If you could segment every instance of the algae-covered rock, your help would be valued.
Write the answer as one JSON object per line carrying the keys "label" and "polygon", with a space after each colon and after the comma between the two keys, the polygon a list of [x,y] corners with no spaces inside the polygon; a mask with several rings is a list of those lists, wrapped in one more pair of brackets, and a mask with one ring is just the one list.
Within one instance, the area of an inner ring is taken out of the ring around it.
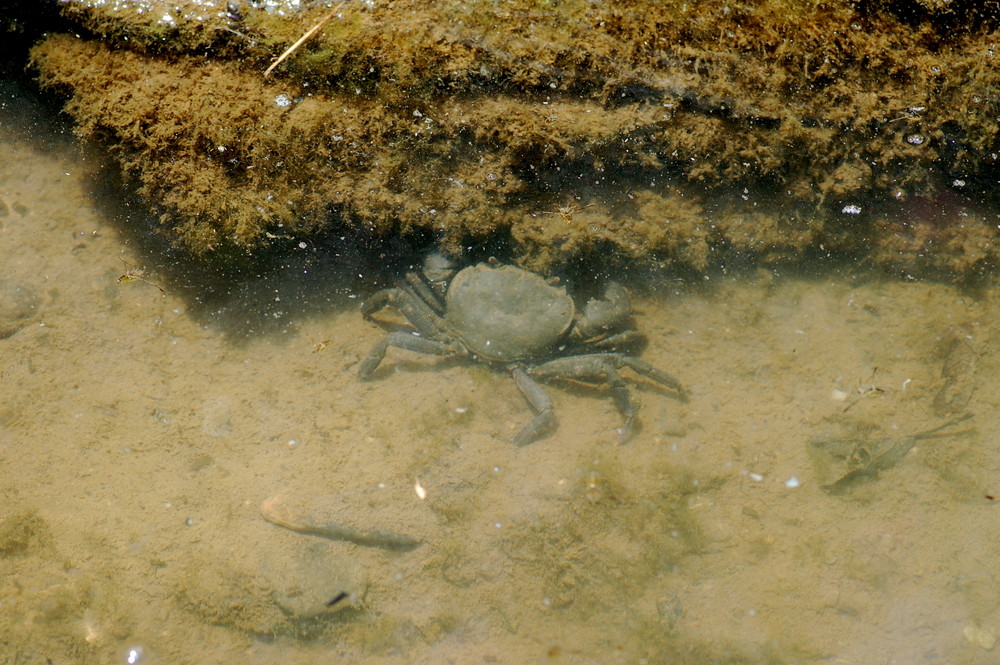
{"label": "algae-covered rock", "polygon": [[[769,262],[800,257],[804,251],[875,253],[874,260],[910,268],[881,234],[925,226],[933,249],[939,231],[965,245],[963,217],[978,205],[995,204],[999,69],[993,65],[996,13],[967,3],[801,2],[766,0],[744,3],[643,0],[595,6],[591,3],[482,2],[296,3],[119,2],[67,1],[62,13],[88,30],[88,36],[51,35],[34,46],[32,60],[42,83],[62,91],[83,136],[103,141],[161,212],[165,231],[196,255],[228,245],[252,250],[347,224],[375,235],[406,233],[434,237],[453,252],[488,237],[511,238],[523,263],[540,270],[595,254],[642,262],[672,261],[698,272],[736,255]],[[931,264],[960,274],[997,260],[993,249],[972,260],[932,256]],[[943,192],[961,199],[942,220],[922,217],[913,202],[934,206]],[[319,25],[268,77],[263,73],[280,53]]]}

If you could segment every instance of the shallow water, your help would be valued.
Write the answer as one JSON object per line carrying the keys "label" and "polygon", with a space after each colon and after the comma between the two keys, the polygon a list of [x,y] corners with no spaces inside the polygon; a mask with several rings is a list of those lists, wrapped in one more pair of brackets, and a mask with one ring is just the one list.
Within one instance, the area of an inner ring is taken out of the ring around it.
{"label": "shallow water", "polygon": [[[357,381],[357,364],[385,331],[358,314],[354,263],[240,282],[226,294],[201,298],[198,280],[138,271],[167,259],[150,254],[150,243],[123,230],[130,202],[108,200],[100,160],[83,152],[56,121],[8,87],[0,117],[0,330],[0,493],[0,662],[75,662],[195,662],[308,663],[335,655],[372,663],[706,663],[990,663],[1000,631],[999,450],[996,444],[998,389],[996,288],[970,296],[947,284],[866,279],[839,271],[808,279],[761,273],[691,285],[666,283],[635,299],[636,321],[651,341],[642,358],[676,375],[692,393],[687,405],[644,380],[634,381],[641,425],[629,443],[616,447],[621,417],[603,391],[578,386],[550,388],[560,422],[555,435],[522,449],[506,443],[531,415],[511,379],[478,366],[392,351],[371,381]],[[265,522],[259,506],[276,495],[317,516],[417,537],[424,544],[404,552],[320,539]],[[822,489],[855,463],[825,444],[846,440],[856,458],[881,439],[926,431],[965,411],[975,415],[948,436],[917,441],[896,464],[838,494]]]}

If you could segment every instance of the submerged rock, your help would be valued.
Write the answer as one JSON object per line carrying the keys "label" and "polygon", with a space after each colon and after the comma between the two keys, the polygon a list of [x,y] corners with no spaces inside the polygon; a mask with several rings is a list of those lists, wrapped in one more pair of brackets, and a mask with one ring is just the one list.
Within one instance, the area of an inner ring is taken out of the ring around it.
{"label": "submerged rock", "polygon": [[[159,211],[165,228],[180,246],[203,256],[226,246],[256,251],[347,225],[373,235],[432,233],[453,254],[486,237],[509,238],[525,265],[540,270],[593,255],[650,263],[669,260],[696,272],[733,260],[773,262],[800,259],[804,252],[871,253],[874,261],[909,271],[919,262],[961,275],[996,262],[996,227],[975,216],[976,204],[994,204],[998,68],[992,66],[997,18],[988,12],[933,2],[726,3],[641,1],[598,8],[582,1],[559,5],[436,2],[350,3],[339,7],[291,2],[233,3],[68,0],[62,14],[87,29],[89,36],[47,35],[31,52],[41,82],[64,92],[82,136],[103,141]],[[943,215],[921,215],[912,202],[934,201],[943,190],[960,199]],[[280,53],[325,18],[330,18],[267,77],[264,72]]]}

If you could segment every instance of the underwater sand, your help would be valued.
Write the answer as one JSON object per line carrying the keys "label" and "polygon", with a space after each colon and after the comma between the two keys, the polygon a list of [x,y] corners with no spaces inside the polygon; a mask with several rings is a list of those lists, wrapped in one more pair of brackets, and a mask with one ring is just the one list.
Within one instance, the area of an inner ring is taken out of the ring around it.
{"label": "underwater sand", "polygon": [[[0,662],[121,663],[133,656],[146,663],[312,663],[332,657],[367,663],[991,663],[1000,631],[999,447],[996,287],[973,296],[941,283],[886,281],[830,270],[809,278],[760,273],[691,284],[665,283],[635,298],[636,322],[650,339],[642,358],[676,375],[692,394],[686,405],[645,381],[635,381],[641,426],[626,445],[614,446],[622,417],[602,390],[552,386],[560,426],[553,436],[521,449],[506,443],[531,415],[511,379],[482,367],[393,351],[370,382],[356,380],[357,365],[385,330],[361,318],[356,303],[372,286],[330,267],[328,294],[294,270],[264,280],[248,279],[209,307],[200,303],[197,280],[182,288],[153,269],[130,281],[151,261],[122,226],[127,202],[108,200],[102,161],[80,150],[62,125],[7,87],[0,115],[0,327],[8,330],[0,344]],[[835,471],[817,460],[817,443],[850,433],[862,440],[920,432],[967,411],[975,415],[951,436],[919,442],[894,466],[840,496],[821,489]],[[301,535],[264,521],[259,505],[277,495],[424,541],[413,551],[393,551]]]}

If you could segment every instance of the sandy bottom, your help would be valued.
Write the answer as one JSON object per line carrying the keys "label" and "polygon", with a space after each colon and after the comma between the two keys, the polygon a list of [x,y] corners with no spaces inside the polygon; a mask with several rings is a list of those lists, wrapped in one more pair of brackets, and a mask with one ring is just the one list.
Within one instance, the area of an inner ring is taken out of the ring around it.
{"label": "sandy bottom", "polygon": [[[0,661],[7,663],[313,663],[336,656],[367,663],[991,663],[1000,632],[1000,460],[996,343],[1000,321],[994,289],[973,298],[943,284],[866,281],[837,273],[804,280],[763,274],[690,286],[667,284],[636,301],[637,323],[651,341],[642,358],[677,376],[692,394],[686,405],[643,379],[634,381],[641,426],[627,445],[615,446],[622,418],[604,391],[580,386],[552,386],[560,426],[553,436],[522,449],[507,443],[531,415],[511,379],[478,366],[393,351],[370,382],[356,380],[357,365],[385,330],[360,318],[352,289],[332,284],[329,298],[295,299],[295,276],[245,285],[215,317],[193,294],[150,270],[143,281],[118,279],[145,260],[93,192],[102,167],[51,128],[30,126],[35,109],[5,97],[0,136]],[[259,508],[277,496],[294,515],[422,541],[416,548],[394,549],[319,538],[265,522]],[[941,437],[916,440],[890,463],[879,451],[968,411],[975,415]],[[272,325],[240,337],[237,311]],[[862,476],[843,493],[822,488],[859,468]]]}

